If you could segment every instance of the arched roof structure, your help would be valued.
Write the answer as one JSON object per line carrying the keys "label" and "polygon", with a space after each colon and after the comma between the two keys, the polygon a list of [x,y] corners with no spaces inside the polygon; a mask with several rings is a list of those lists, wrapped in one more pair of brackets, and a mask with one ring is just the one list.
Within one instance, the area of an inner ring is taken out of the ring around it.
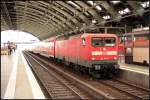
{"label": "arched roof structure", "polygon": [[33,0],[35,1],[28,0],[20,1],[9,0],[11,1],[6,0],[2,0],[1,3],[1,31],[10,29],[19,30],[31,33],[32,34],[42,40],[54,35],[66,34],[77,29],[81,29],[83,26],[87,26],[91,25],[93,20],[96,21],[96,24],[104,26],[110,26],[108,25],[114,26],[118,25],[122,26],[125,24],[135,25],[137,24],[148,25],[149,7],[149,1],[124,1],[126,0],[114,1],[109,0],[103,1],[51,1],[50,0],[44,1]]}

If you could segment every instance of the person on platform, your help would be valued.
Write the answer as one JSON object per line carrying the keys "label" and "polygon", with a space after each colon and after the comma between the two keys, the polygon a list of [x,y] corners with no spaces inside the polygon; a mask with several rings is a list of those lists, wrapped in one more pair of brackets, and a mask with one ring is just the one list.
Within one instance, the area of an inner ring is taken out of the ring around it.
{"label": "person on platform", "polygon": [[12,54],[12,50],[11,43],[8,41],[7,45],[8,43],[8,54],[11,55]]}
{"label": "person on platform", "polygon": [[14,51],[15,52],[17,48],[17,44],[14,43],[13,47]]}

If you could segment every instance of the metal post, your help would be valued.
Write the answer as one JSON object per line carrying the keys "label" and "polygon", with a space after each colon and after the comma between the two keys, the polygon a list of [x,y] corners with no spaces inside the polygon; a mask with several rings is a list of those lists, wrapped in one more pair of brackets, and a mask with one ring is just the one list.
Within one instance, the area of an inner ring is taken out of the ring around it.
{"label": "metal post", "polygon": [[105,29],[105,34],[107,34],[107,28],[103,28]]}
{"label": "metal post", "polygon": [[125,44],[125,40],[126,42],[125,37],[127,32],[126,27],[126,23],[125,26],[125,34],[123,35],[124,43],[124,64],[125,62],[125,57],[126,53]]}

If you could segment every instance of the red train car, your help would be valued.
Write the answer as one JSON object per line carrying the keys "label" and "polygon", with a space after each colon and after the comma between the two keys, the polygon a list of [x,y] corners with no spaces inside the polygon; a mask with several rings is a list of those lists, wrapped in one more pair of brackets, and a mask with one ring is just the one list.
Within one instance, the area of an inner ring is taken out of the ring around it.
{"label": "red train car", "polygon": [[34,47],[32,51],[35,53],[37,53],[43,56],[48,57],[53,57],[54,59],[55,53],[55,43],[56,37],[53,37],[48,39],[34,44]]}
{"label": "red train car", "polygon": [[149,29],[145,30],[134,31],[129,33],[127,33],[124,35],[126,40],[125,41],[125,63],[134,64],[143,65],[148,66],[149,64]]}
{"label": "red train car", "polygon": [[[106,75],[114,73],[118,70],[119,67],[118,62],[118,38],[116,35],[112,34],[101,34],[97,33],[93,34],[86,33],[82,34],[78,34],[73,36],[67,37],[68,38],[62,36],[57,38],[55,39],[57,40],[49,41],[48,42],[46,45],[48,45],[47,48],[41,47],[42,48],[40,52],[42,56],[44,54],[48,55],[46,56],[49,57],[54,57],[56,60],[63,61],[66,63],[78,66],[83,70],[87,70],[90,74],[95,75]],[[42,51],[47,51],[50,53],[45,53]],[[45,43],[47,42],[46,40]]]}

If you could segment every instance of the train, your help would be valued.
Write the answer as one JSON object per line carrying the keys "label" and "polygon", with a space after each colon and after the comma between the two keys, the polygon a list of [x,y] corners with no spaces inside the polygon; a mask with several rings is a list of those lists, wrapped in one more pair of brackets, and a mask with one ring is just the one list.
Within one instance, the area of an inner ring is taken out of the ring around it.
{"label": "train", "polygon": [[128,64],[132,64],[141,65],[148,66],[149,64],[149,28],[147,27],[143,27],[145,28],[137,28],[132,30],[134,31],[127,33],[126,33],[122,35],[118,36],[121,42],[119,45],[119,47],[121,54],[123,54],[125,58],[125,63]]}
{"label": "train", "polygon": [[74,67],[74,69],[78,69],[95,77],[109,76],[116,75],[116,72],[117,74],[119,68],[118,59],[118,39],[117,35],[113,34],[109,34],[93,33],[82,33],[71,36],[63,36],[53,37],[41,42],[37,43],[35,43],[34,47],[31,51],[34,53],[39,54],[46,57],[51,58],[57,60],[55,61],[63,62],[67,65],[75,66]]}
{"label": "train", "polygon": [[128,33],[127,33],[124,35],[125,39],[125,45],[124,43],[125,51],[125,62],[131,64],[135,64],[144,65],[148,66],[149,64],[149,29],[143,30],[144,29],[136,31],[135,31]]}

